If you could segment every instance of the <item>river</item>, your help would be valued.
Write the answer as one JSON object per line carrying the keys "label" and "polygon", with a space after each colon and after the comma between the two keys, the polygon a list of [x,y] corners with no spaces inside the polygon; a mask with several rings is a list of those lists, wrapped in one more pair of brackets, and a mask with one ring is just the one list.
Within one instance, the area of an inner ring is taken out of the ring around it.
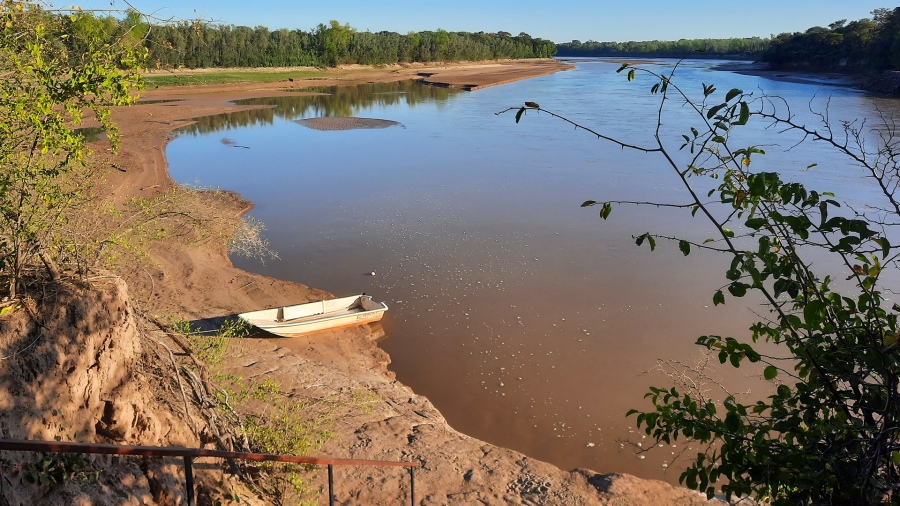
{"label": "river", "polygon": [[[268,226],[267,236],[280,259],[265,262],[234,258],[240,268],[325,289],[339,296],[365,292],[391,306],[382,324],[388,337],[380,344],[390,355],[398,379],[432,401],[455,429],[568,469],[579,467],[677,481],[678,455],[688,447],[678,444],[641,453],[649,444],[625,414],[630,408],[649,408],[643,396],[649,385],[668,385],[668,378],[659,371],[659,359],[694,365],[701,358],[693,340],[702,334],[743,335],[760,307],[753,297],[713,307],[711,294],[724,284],[725,259],[700,252],[683,258],[676,244],[661,242],[655,252],[635,246],[633,236],[649,231],[702,239],[712,233],[704,221],[685,212],[649,207],[615,207],[609,221],[600,220],[597,208],[579,207],[588,198],[683,203],[688,195],[659,156],[620,149],[545,114],[528,112],[517,125],[513,113],[494,113],[529,101],[629,143],[651,146],[659,96],[648,93],[653,81],[641,73],[629,83],[613,63],[582,59],[575,70],[470,92],[399,83],[316,90],[329,95],[256,100],[276,108],[206,118],[179,132],[166,151],[172,176],[181,183],[231,189],[257,204],[250,214]],[[808,111],[828,104],[832,118],[852,120],[898,110],[896,104],[846,87],[763,78],[715,70],[716,61],[685,61],[674,81],[698,98],[702,83],[715,83],[721,94],[731,88],[780,96],[790,101],[801,118],[815,119]],[[767,156],[757,160],[859,204],[869,198],[860,173],[811,143],[791,148],[797,141],[759,123],[746,126],[740,140],[764,146]],[[400,124],[389,128],[322,132],[296,123],[296,119],[338,115],[388,119]],[[735,390],[762,396],[761,371],[751,365],[735,370],[715,364],[706,371]],[[665,116],[663,134],[677,150],[680,137],[696,119],[675,102]],[[672,62],[647,66],[656,71],[670,70]]]}

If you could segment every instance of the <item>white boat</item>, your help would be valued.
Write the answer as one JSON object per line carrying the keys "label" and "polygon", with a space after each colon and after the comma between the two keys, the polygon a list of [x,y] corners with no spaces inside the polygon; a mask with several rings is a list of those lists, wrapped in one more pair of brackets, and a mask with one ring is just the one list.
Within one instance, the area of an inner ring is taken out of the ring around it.
{"label": "white boat", "polygon": [[374,302],[370,296],[363,294],[348,297],[242,313],[238,315],[244,321],[270,333],[284,337],[296,337],[319,331],[362,324],[380,320],[388,307],[384,302]]}

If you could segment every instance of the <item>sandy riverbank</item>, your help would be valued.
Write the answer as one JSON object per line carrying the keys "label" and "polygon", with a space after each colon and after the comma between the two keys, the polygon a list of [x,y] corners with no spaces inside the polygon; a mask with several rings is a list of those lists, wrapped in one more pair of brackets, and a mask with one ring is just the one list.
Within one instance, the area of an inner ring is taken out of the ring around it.
{"label": "sandy riverbank", "polygon": [[[420,461],[424,467],[416,476],[416,494],[420,504],[704,504],[705,500],[693,492],[620,474],[601,474],[590,470],[565,471],[510,450],[496,447],[454,431],[430,402],[396,381],[388,369],[389,357],[373,343],[378,331],[374,325],[321,333],[301,339],[246,339],[235,343],[227,366],[242,377],[271,376],[302,398],[318,396],[324,391],[366,390],[380,399],[369,411],[343,420],[323,452],[334,457]],[[175,185],[167,171],[164,150],[173,130],[190,123],[191,118],[252,108],[232,105],[230,100],[294,93],[285,90],[305,87],[392,81],[425,77],[431,84],[476,89],[565,70],[571,66],[550,60],[375,69],[347,68],[335,77],[272,83],[174,87],[148,90],[141,98],[152,103],[114,110],[114,118],[121,128],[122,144],[119,154],[111,155],[94,146],[106,168],[106,190],[111,200],[121,202],[136,196],[147,198],[163,195]],[[198,245],[154,244],[151,253],[154,265],[123,273],[131,291],[144,307],[156,315],[175,315],[198,320],[229,315],[249,309],[328,298],[327,292],[242,271],[232,266],[221,240]],[[342,472],[338,478],[342,497],[352,497],[352,504],[395,504],[400,480],[389,470],[354,469]],[[231,193],[199,193],[194,196],[236,221],[252,204]]]}

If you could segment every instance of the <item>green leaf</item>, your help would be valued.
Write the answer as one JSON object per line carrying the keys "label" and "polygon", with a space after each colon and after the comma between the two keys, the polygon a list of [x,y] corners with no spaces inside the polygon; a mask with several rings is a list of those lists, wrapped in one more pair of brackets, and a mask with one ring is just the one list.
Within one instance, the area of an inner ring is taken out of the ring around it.
{"label": "green leaf", "polygon": [[737,122],[734,123],[737,125],[744,125],[748,122],[750,114],[749,107],[747,103],[742,101],[740,104],[740,111],[739,118]]}
{"label": "green leaf", "polygon": [[778,373],[778,369],[774,366],[770,365],[765,368],[764,373],[764,377],[766,380],[770,380],[774,379],[777,375]]}
{"label": "green leaf", "polygon": [[646,239],[649,244],[652,252],[655,248],[656,242],[655,238],[648,233],[644,233],[636,238],[636,245],[641,246]]}
{"label": "green leaf", "polygon": [[679,248],[682,253],[684,256],[688,256],[690,254],[691,248],[691,244],[684,240],[680,240],[682,241],[679,241]]}
{"label": "green leaf", "polygon": [[712,119],[721,109],[725,107],[726,104],[720,104],[710,108],[707,112],[707,119]]}
{"label": "green leaf", "polygon": [[615,71],[618,73],[622,72],[624,70],[629,67],[629,65],[628,63],[624,63]]}
{"label": "green leaf", "polygon": [[598,202],[593,200],[588,200],[584,202],[583,202],[580,207],[587,207],[592,206],[598,204]]}
{"label": "green leaf", "polygon": [[724,101],[729,102],[734,98],[739,95],[743,93],[743,91],[739,89],[735,88],[732,88],[726,95],[726,100]]}
{"label": "green leaf", "polygon": [[887,237],[882,237],[874,241],[882,248],[883,259],[888,257],[891,247],[890,243]]}
{"label": "green leaf", "polygon": [[724,423],[727,430],[731,432],[736,432],[740,429],[741,423],[740,417],[734,412],[729,412],[726,416]]}
{"label": "green leaf", "polygon": [[738,282],[734,282],[729,285],[728,289],[731,294],[736,297],[742,297],[746,294],[747,290],[747,285],[743,283]]}
{"label": "green leaf", "polygon": [[526,109],[524,106],[517,111],[515,118],[515,122],[518,123],[519,123],[520,120]]}
{"label": "green leaf", "polygon": [[612,206],[610,202],[607,202],[603,204],[603,205],[600,212],[600,217],[605,220],[608,218],[611,213]]}
{"label": "green leaf", "polygon": [[721,290],[717,290],[714,295],[713,297],[713,301],[714,305],[718,305],[726,303],[725,302],[724,294]]}
{"label": "green leaf", "polygon": [[631,69],[628,73],[627,78],[629,82],[634,80],[635,78],[635,69]]}
{"label": "green leaf", "polygon": [[749,218],[745,223],[746,226],[755,230],[758,230],[766,224],[766,220],[763,218]]}

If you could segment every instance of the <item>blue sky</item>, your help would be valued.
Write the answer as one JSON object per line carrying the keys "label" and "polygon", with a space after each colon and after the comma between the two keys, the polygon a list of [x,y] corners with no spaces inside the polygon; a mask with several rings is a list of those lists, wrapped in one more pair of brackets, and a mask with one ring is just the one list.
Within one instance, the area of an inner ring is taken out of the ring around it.
{"label": "blue sky", "polygon": [[[871,10],[881,7],[895,8],[884,1],[854,0],[761,0],[745,1],[723,0],[556,0],[454,0],[447,2],[392,0],[293,0],[130,0],[131,5],[140,10],[164,18],[203,18],[226,24],[309,30],[318,24],[333,19],[349,24],[358,30],[406,32],[442,28],[449,31],[522,32],[557,42],[580,41],[676,40],[682,38],[766,37],[783,32],[803,31],[812,26],[823,26],[840,19],[854,20],[870,16]],[[84,0],[77,4],[86,9],[128,8],[126,0]],[[55,5],[70,5],[54,0]]]}

